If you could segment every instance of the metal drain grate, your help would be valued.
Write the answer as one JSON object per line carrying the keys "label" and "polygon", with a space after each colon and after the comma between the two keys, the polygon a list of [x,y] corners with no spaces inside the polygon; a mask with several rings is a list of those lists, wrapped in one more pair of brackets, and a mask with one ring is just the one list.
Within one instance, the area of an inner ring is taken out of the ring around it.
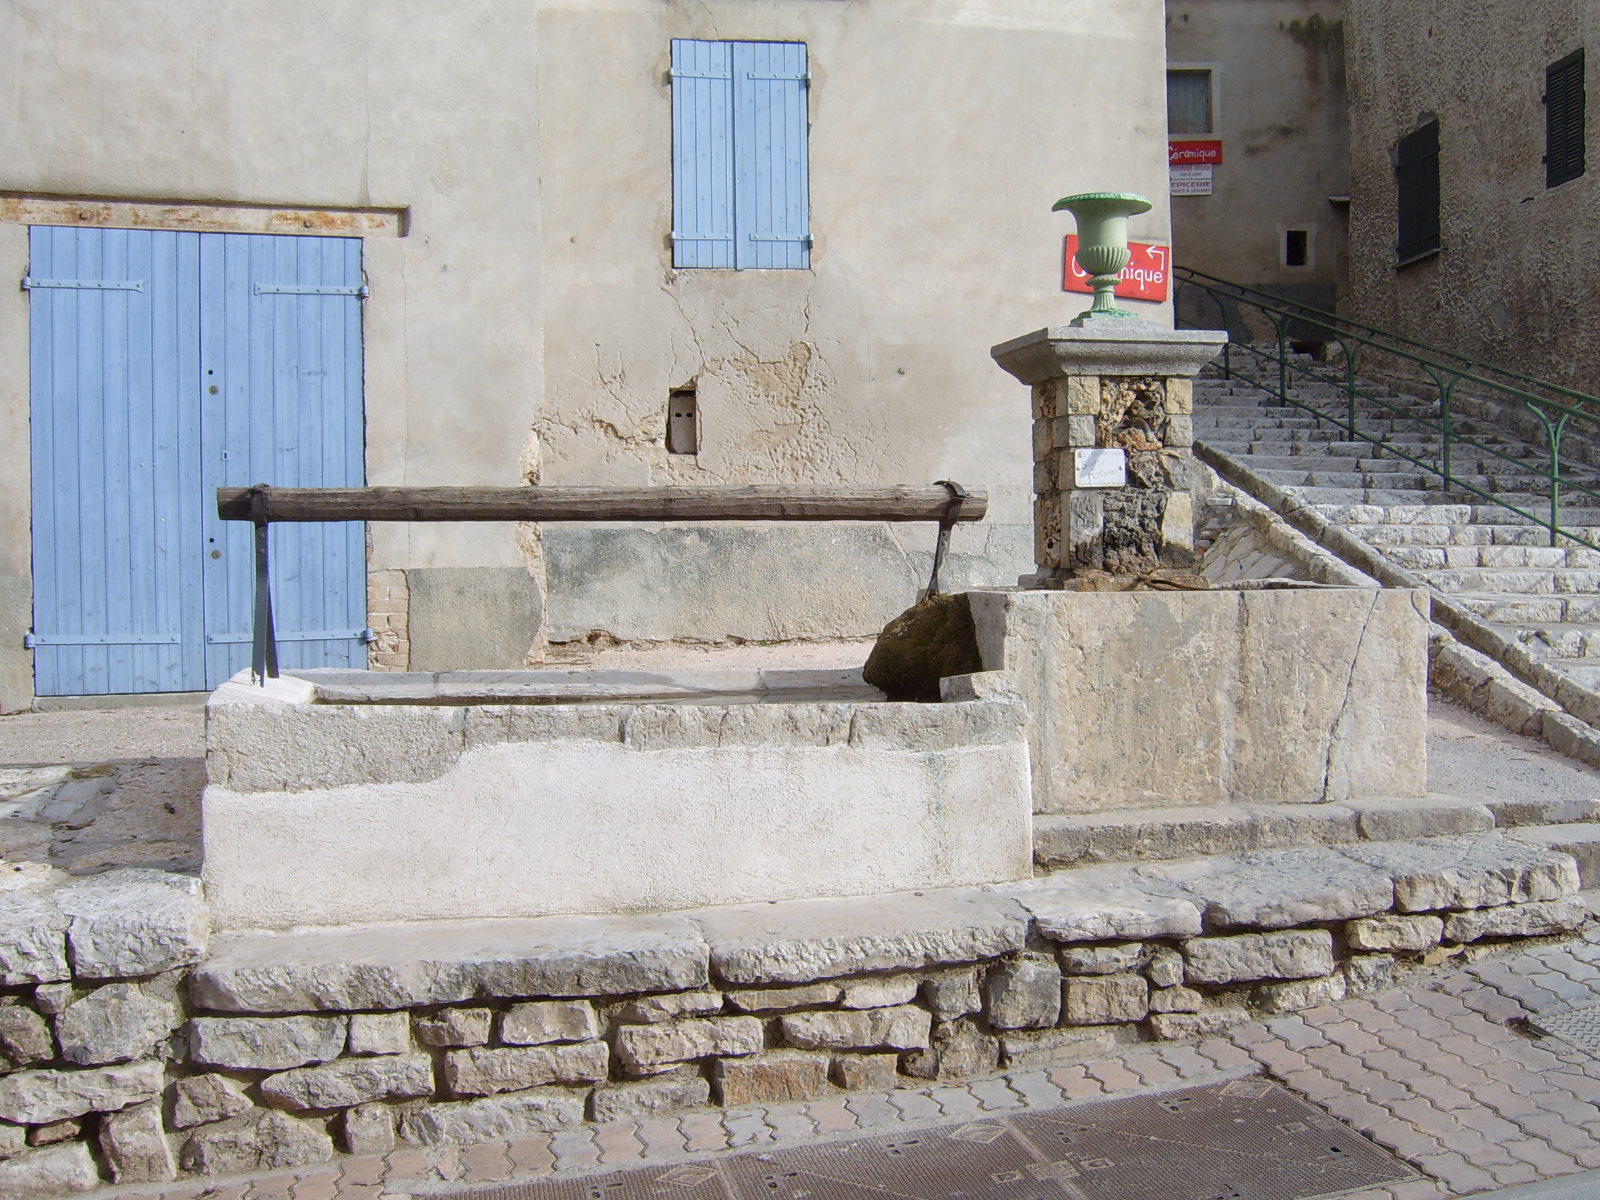
{"label": "metal drain grate", "polygon": [[1175,1092],[1011,1115],[918,1131],[724,1157],[669,1167],[641,1168],[579,1179],[553,1179],[449,1193],[456,1200],[885,1200],[1160,1200],[1306,1200],[1416,1178],[1405,1164],[1283,1088],[1261,1079],[1245,1079]]}
{"label": "metal drain grate", "polygon": [[1556,1037],[1592,1054],[1600,1055],[1600,1004],[1549,1010],[1529,1018],[1527,1025],[1540,1033]]}

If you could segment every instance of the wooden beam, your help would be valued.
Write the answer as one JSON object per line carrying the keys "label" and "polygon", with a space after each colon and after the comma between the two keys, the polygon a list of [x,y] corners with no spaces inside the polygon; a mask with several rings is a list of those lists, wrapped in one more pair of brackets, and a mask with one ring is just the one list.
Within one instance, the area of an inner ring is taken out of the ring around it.
{"label": "wooden beam", "polygon": [[[221,519],[278,522],[351,521],[702,522],[740,520],[811,521],[941,521],[953,509],[952,493],[944,485],[867,488],[784,486],[667,487],[631,489],[592,487],[509,487],[217,488],[217,508]],[[960,524],[980,521],[988,510],[986,489],[970,488],[954,517]]]}

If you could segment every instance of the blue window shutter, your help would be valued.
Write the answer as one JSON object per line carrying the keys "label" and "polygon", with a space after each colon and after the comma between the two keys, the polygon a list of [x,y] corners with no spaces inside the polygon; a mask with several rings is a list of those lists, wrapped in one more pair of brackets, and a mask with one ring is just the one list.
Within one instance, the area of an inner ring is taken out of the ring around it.
{"label": "blue window shutter", "polygon": [[809,266],[807,71],[806,46],[801,43],[732,42],[736,265],[740,268],[778,268],[803,269]]}
{"label": "blue window shutter", "polygon": [[734,157],[732,141],[733,75],[733,43],[675,39],[672,44],[673,148],[673,265],[677,267],[734,268]]}

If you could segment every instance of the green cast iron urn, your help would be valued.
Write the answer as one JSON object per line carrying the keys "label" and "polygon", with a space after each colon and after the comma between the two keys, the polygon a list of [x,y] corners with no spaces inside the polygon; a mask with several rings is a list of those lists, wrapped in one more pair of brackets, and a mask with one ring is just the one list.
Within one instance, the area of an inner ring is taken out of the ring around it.
{"label": "green cast iron urn", "polygon": [[1090,276],[1094,292],[1091,307],[1081,314],[1075,323],[1094,318],[1130,318],[1136,314],[1116,306],[1113,293],[1120,274],[1129,262],[1128,218],[1149,211],[1153,206],[1150,200],[1132,193],[1092,192],[1063,197],[1053,205],[1052,211],[1070,211],[1076,220],[1078,232],[1078,247],[1075,257],[1080,267]]}

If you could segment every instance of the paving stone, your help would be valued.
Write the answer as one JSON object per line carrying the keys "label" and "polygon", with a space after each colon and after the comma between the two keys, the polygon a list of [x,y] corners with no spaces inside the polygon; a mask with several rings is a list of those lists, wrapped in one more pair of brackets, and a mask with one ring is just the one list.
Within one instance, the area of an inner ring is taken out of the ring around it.
{"label": "paving stone", "polygon": [[1297,1011],[1335,1003],[1346,998],[1348,987],[1347,979],[1341,972],[1320,978],[1262,985],[1255,990],[1254,999],[1263,1012],[1272,1014]]}
{"label": "paving stone", "polygon": [[1149,983],[1141,976],[1134,973],[1093,977],[1069,977],[1065,983],[1063,1020],[1068,1024],[1079,1025],[1109,1024],[1142,1020],[1149,1010]]}
{"label": "paving stone", "polygon": [[197,878],[154,870],[126,868],[75,879],[55,890],[51,898],[68,920],[68,937],[74,978],[85,980],[146,977],[195,963],[204,958],[210,941],[210,919]]}
{"label": "paving stone", "polygon": [[397,1143],[396,1122],[396,1111],[387,1104],[358,1104],[346,1110],[340,1118],[341,1137],[346,1151],[353,1155],[383,1155],[394,1149]]}
{"label": "paving stone", "polygon": [[566,1088],[551,1088],[513,1095],[466,1101],[439,1103],[402,1113],[399,1133],[406,1142],[423,1147],[458,1146],[494,1141],[505,1141],[538,1133],[548,1133],[576,1125],[583,1119],[584,1102]]}
{"label": "paving stone", "polygon": [[27,1070],[0,1077],[0,1120],[21,1124],[41,1124],[96,1112],[116,1111],[159,1097],[164,1087],[164,1072],[161,1063],[150,1061],[78,1070]]}
{"label": "paving stone", "polygon": [[1016,900],[1033,918],[1036,930],[1047,939],[1066,943],[1195,936],[1203,930],[1200,907],[1190,899],[1158,895],[1136,882],[1130,869],[1075,870],[1068,875],[1048,876],[1030,883],[1007,887],[1000,893]]}
{"label": "paving stone", "polygon": [[1445,920],[1445,936],[1451,941],[1472,942],[1484,937],[1524,937],[1547,936],[1571,931],[1582,925],[1587,917],[1586,907],[1578,897],[1571,896],[1555,900],[1507,905],[1450,914]]}
{"label": "paving stone", "polygon": [[1152,985],[1159,988],[1168,988],[1181,984],[1184,978],[1183,956],[1177,951],[1168,947],[1160,947],[1154,951],[1145,972]]}
{"label": "paving stone", "polygon": [[[721,1012],[723,1005],[723,994],[716,991],[696,991],[645,997],[622,1004],[615,1009],[614,1016],[619,1021],[639,1023],[652,1023],[692,1016],[716,1015]],[[598,1036],[597,1032],[586,1036]],[[502,1040],[508,1040],[502,1032]]]}
{"label": "paving stone", "polygon": [[900,1007],[851,1011],[801,1013],[785,1015],[779,1021],[783,1036],[790,1045],[803,1049],[862,1050],[912,1050],[928,1048],[931,1040],[931,1014],[915,1006],[908,1005]]}
{"label": "paving stone", "polygon": [[[500,1041],[513,1045],[533,1045],[588,1041],[600,1037],[600,1028],[593,1005],[587,1001],[567,1000],[530,1002],[513,1005],[501,1018]],[[699,993],[715,1002],[709,1010],[702,1007],[695,1011],[715,1011],[720,1008],[720,996],[715,993]],[[704,1005],[707,1001],[703,998],[698,1004]],[[666,998],[657,996],[656,1002]]]}
{"label": "paving stone", "polygon": [[760,1013],[798,1010],[836,1004],[842,995],[843,989],[839,984],[823,983],[795,987],[760,989],[728,992],[726,996],[729,1005],[739,1012]]}
{"label": "paving stone", "polygon": [[1249,1021],[1251,1016],[1248,1010],[1238,1007],[1225,1006],[1207,1009],[1196,1013],[1162,1013],[1150,1015],[1148,1024],[1153,1034],[1159,1039],[1174,1040],[1202,1035],[1224,1033],[1236,1025]]}
{"label": "paving stone", "polygon": [[616,1031],[617,1057],[628,1067],[648,1072],[701,1058],[750,1055],[759,1052],[763,1045],[763,1029],[760,1019],[749,1016],[691,1019],[647,1025],[625,1026]]}
{"label": "paving stone", "polygon": [[1487,805],[1458,798],[1434,795],[1421,798],[1385,798],[1381,801],[1346,801],[1347,805],[1358,813],[1362,838],[1379,841],[1484,833],[1497,827],[1496,817]]}
{"label": "paving stone", "polygon": [[1477,908],[1513,903],[1555,899],[1578,891],[1579,884],[1576,866],[1571,856],[1535,847],[1498,834],[1473,837],[1434,838],[1385,843],[1363,843],[1340,848],[1342,853],[1394,875],[1396,910],[1406,912]]}
{"label": "paving stone", "polygon": [[1215,984],[1273,979],[1311,978],[1330,974],[1334,969],[1332,936],[1324,930],[1239,935],[1191,939],[1184,944],[1186,978],[1191,982]]}
{"label": "paving stone", "polygon": [[55,1055],[55,1046],[48,1025],[38,1013],[19,1004],[0,1006],[0,1067],[21,1068],[52,1059]]}
{"label": "paving stone", "polygon": [[922,980],[916,975],[901,975],[887,978],[851,981],[843,984],[843,993],[839,1002],[841,1007],[847,1009],[863,1009],[904,1005],[913,1001],[920,991]]}
{"label": "paving stone", "polygon": [[1031,954],[999,963],[990,970],[986,979],[987,1013],[990,1024],[999,1029],[1045,1028],[1055,1025],[1060,1017],[1062,1000],[1062,972],[1054,959],[1046,955]]}
{"label": "paving stone", "polygon": [[857,899],[800,900],[778,905],[752,905],[703,910],[694,915],[710,946],[713,969],[726,982],[743,985],[803,983],[872,971],[914,970],[936,965],[974,962],[1022,949],[1028,930],[1027,914],[1004,896],[972,890],[948,890]]}
{"label": "paving stone", "polygon": [[1350,921],[1345,929],[1347,943],[1353,951],[1418,952],[1439,944],[1443,935],[1443,920],[1433,915],[1408,916],[1396,913]]}
{"label": "paving stone", "polygon": [[71,976],[67,958],[65,932],[70,920],[51,901],[29,893],[0,893],[0,986],[14,986],[68,980]]}
{"label": "paving stone", "polygon": [[971,1022],[942,1022],[936,1025],[932,1047],[905,1056],[904,1070],[909,1076],[931,1079],[962,1079],[991,1074],[997,1069],[1001,1055],[999,1039],[981,1030]]}
{"label": "paving stone", "polygon": [[195,1017],[189,1023],[190,1060],[196,1064],[237,1069],[282,1070],[339,1058],[347,1042],[347,1018],[340,1016],[297,1016],[293,1017]]}
{"label": "paving stone", "polygon": [[224,1076],[212,1074],[182,1077],[173,1083],[172,1123],[174,1128],[181,1129],[227,1119],[249,1111],[253,1106],[238,1084]]}
{"label": "paving stone", "polygon": [[899,1055],[891,1053],[839,1054],[832,1059],[830,1074],[833,1082],[842,1088],[852,1091],[886,1091],[896,1086],[899,1074]]}
{"label": "paving stone", "polygon": [[38,984],[34,989],[33,997],[35,1009],[48,1016],[60,1013],[76,996],[79,992],[71,983],[65,982]]}
{"label": "paving stone", "polygon": [[489,1040],[493,1016],[491,1009],[480,1007],[456,1007],[443,1009],[429,1016],[415,1016],[412,1023],[416,1039],[422,1045],[432,1047],[464,1047],[485,1045]]}
{"label": "paving stone", "polygon": [[204,1175],[243,1175],[282,1170],[330,1161],[334,1153],[331,1141],[319,1122],[303,1121],[273,1110],[260,1110],[253,1115],[198,1128],[188,1136],[180,1153],[180,1164],[184,1170]]}
{"label": "paving stone", "polygon": [[29,1145],[37,1147],[77,1138],[83,1132],[84,1122],[74,1117],[34,1127],[28,1131],[27,1140]]}
{"label": "paving stone", "polygon": [[404,1013],[355,1013],[349,1017],[347,1048],[352,1055],[389,1055],[402,1054],[411,1049],[409,1016]]}
{"label": "paving stone", "polygon": [[999,1037],[1003,1064],[1013,1067],[1047,1066],[1069,1056],[1081,1060],[1088,1060],[1111,1052],[1125,1040],[1131,1040],[1132,1033],[1119,1027],[1107,1026],[1085,1026],[1034,1031],[1020,1030],[1002,1032]]}
{"label": "paving stone", "polygon": [[1156,948],[1142,942],[1127,942],[1108,946],[1067,946],[1060,952],[1059,959],[1063,971],[1070,975],[1107,975],[1139,971],[1150,963]]}
{"label": "paving stone", "polygon": [[650,1114],[689,1108],[708,1103],[710,1095],[710,1084],[700,1075],[685,1070],[641,1081],[598,1087],[592,1094],[591,1109],[594,1120],[598,1122],[640,1119]]}
{"label": "paving stone", "polygon": [[114,983],[83,994],[53,1019],[62,1059],[78,1065],[101,1065],[129,1061],[152,1055],[158,1043],[170,1036],[183,1021],[178,1006],[133,984]]}
{"label": "paving stone", "polygon": [[1154,1012],[1198,1012],[1203,1005],[1204,996],[1196,990],[1181,986],[1152,989],[1149,995],[1149,1011]]}
{"label": "paving stone", "polygon": [[159,1104],[149,1103],[106,1115],[99,1125],[98,1145],[114,1182],[163,1182],[176,1179],[176,1163],[163,1129]]}
{"label": "paving stone", "polygon": [[320,1065],[293,1069],[269,1076],[260,1083],[259,1090],[263,1102],[269,1106],[295,1111],[345,1108],[376,1101],[405,1099],[431,1095],[434,1090],[431,1058],[424,1054],[347,1058]]}
{"label": "paving stone", "polygon": [[712,1064],[712,1078],[720,1103],[725,1106],[790,1102],[810,1099],[826,1092],[828,1085],[829,1056],[822,1054],[810,1054],[788,1051],[776,1051],[758,1056],[734,1059],[720,1059]]}
{"label": "paving stone", "polygon": [[979,1012],[984,1004],[976,970],[966,970],[942,972],[926,980],[922,988],[922,999],[937,1019],[950,1020]]}
{"label": "paving stone", "polygon": [[445,1052],[442,1061],[441,1074],[445,1087],[454,1096],[479,1096],[518,1091],[547,1084],[573,1084],[590,1083],[606,1079],[609,1073],[610,1049],[603,1041],[570,1044],[504,1047],[476,1047]]}
{"label": "paving stone", "polygon": [[1176,883],[1203,902],[1206,922],[1217,928],[1285,929],[1314,922],[1346,920],[1386,911],[1393,906],[1393,886],[1388,874],[1347,858],[1337,850],[1317,848],[1254,852],[1223,858],[1146,865],[1139,870],[1140,875]]}
{"label": "paving stone", "polygon": [[388,928],[267,935],[238,935],[222,939],[191,977],[189,987],[197,1004],[217,1011],[278,1012],[397,1010],[492,997],[514,999],[671,992],[704,987],[707,982],[707,947],[696,926],[680,917],[598,917],[584,916],[474,922],[437,922]]}
{"label": "paving stone", "polygon": [[1387,954],[1363,954],[1352,956],[1345,960],[1342,968],[1347,980],[1348,994],[1356,995],[1383,992],[1392,987],[1395,979],[1396,963],[1394,958]]}
{"label": "paving stone", "polygon": [[80,1142],[55,1145],[22,1153],[0,1161],[0,1196],[15,1197],[19,1199],[91,1191],[101,1186],[101,1180],[88,1146]]}

